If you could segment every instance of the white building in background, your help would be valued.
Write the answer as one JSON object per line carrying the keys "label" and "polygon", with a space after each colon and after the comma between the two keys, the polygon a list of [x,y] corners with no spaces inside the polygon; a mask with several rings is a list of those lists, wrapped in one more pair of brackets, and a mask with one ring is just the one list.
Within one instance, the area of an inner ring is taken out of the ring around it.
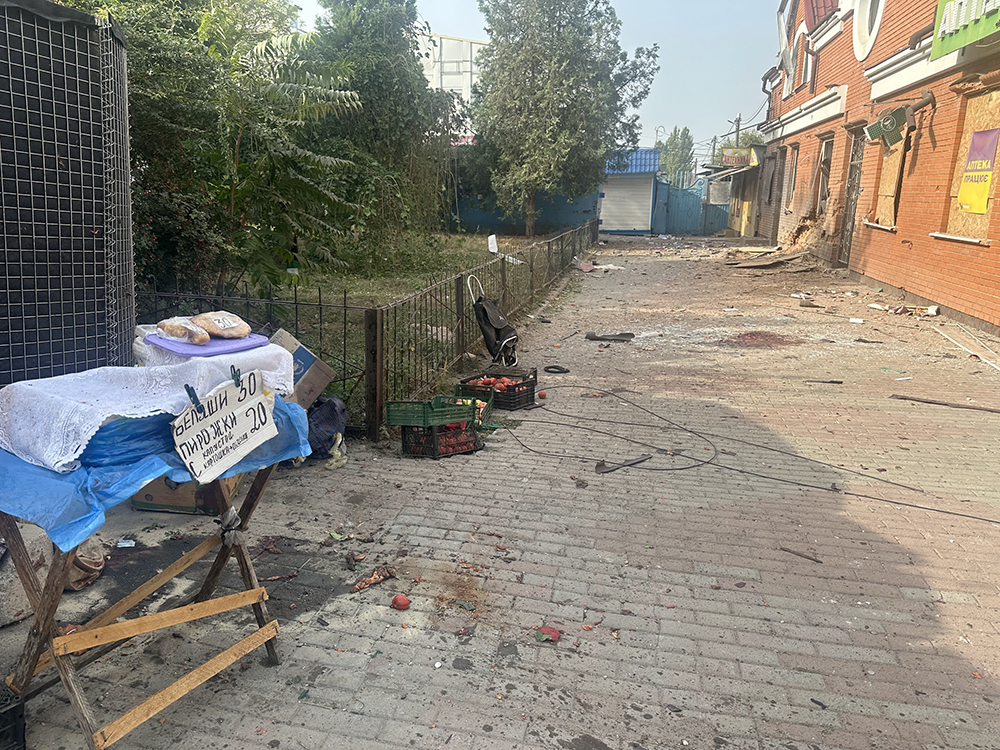
{"label": "white building in background", "polygon": [[420,49],[425,74],[431,87],[446,90],[460,95],[465,103],[471,102],[472,88],[479,77],[479,69],[475,62],[477,55],[489,43],[485,42],[436,34],[420,34]]}

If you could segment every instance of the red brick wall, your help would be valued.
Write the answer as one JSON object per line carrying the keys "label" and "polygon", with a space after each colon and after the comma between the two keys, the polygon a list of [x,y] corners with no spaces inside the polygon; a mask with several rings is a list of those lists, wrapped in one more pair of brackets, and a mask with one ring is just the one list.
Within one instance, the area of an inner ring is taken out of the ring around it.
{"label": "red brick wall", "polygon": [[[996,247],[990,248],[930,238],[929,232],[946,232],[951,185],[963,128],[965,98],[950,91],[949,85],[966,73],[1000,69],[1000,54],[974,68],[953,69],[934,80],[922,82],[910,90],[894,92],[889,99],[918,100],[924,88],[934,91],[938,107],[920,112],[904,171],[894,234],[862,225],[862,220],[877,200],[882,154],[879,144],[866,145],[859,201],[849,266],[852,270],[994,324],[1000,324],[1000,210],[992,210],[989,235]],[[871,85],[863,71],[905,49],[912,33],[933,22],[936,0],[888,0],[874,47],[865,62],[856,61],[853,49],[853,14],[845,19],[842,33],[820,51],[814,92],[807,84],[784,100],[780,83],[772,97],[772,117],[778,117],[826,90],[827,85],[847,85],[846,114],[769,144],[768,151],[798,144],[799,158],[795,193],[789,205],[790,157],[785,169],[785,188],[780,209],[778,241],[787,246],[797,233],[812,252],[827,261],[835,261],[842,222],[851,143],[846,123],[871,122],[879,112],[893,105],[887,102],[870,103]],[[834,133],[834,148],[827,213],[818,221],[813,216],[815,190],[811,188],[820,149],[819,135]],[[761,229],[766,232],[765,210],[762,206]],[[801,8],[793,28],[797,29],[804,13]]]}

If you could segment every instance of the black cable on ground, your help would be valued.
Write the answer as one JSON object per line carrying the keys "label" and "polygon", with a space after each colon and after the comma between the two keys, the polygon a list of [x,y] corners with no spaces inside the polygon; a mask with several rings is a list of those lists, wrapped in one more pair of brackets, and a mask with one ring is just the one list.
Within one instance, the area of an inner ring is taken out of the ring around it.
{"label": "black cable on ground", "polygon": [[[922,510],[1000,525],[998,520],[921,505],[890,500],[876,496],[842,490],[833,486],[827,487],[776,477],[722,464],[715,461],[718,455],[718,447],[706,436],[712,433],[702,433],[686,427],[612,392],[580,385],[559,385],[546,388],[549,390],[574,388],[613,397],[673,426],[682,431],[700,437],[712,446],[714,452],[712,458],[702,461],[674,450],[667,449],[612,433],[583,425],[574,425],[548,420],[520,420],[524,423],[554,424],[558,426],[576,428],[610,436],[626,442],[634,443],[671,455],[678,455],[696,462],[685,467],[650,467],[639,465],[630,468],[645,471],[677,471],[701,467],[707,465],[745,475],[800,487]],[[508,433],[525,449],[538,455],[557,458],[572,458],[583,461],[594,462],[604,460],[590,456],[550,453],[531,448],[518,438],[510,428],[505,426]],[[836,471],[845,471],[922,494],[928,494],[924,490],[867,475],[820,461],[807,459]],[[726,436],[712,435],[725,439],[730,439],[756,447],[781,453],[797,458],[806,458],[793,453]],[[593,419],[598,421],[647,427],[655,427],[652,425]],[[564,415],[574,418],[585,418],[578,415]],[[554,410],[544,407],[548,411]]]}
{"label": "black cable on ground", "polygon": [[[880,477],[869,475],[859,471],[836,465],[789,451],[718,433],[703,432],[702,435],[714,437],[739,443],[814,463],[838,471],[846,472],[875,481],[926,495],[925,490]],[[645,423],[629,422],[592,417],[588,417],[591,421],[657,429],[658,426]],[[541,406],[540,408],[554,415],[575,418],[579,418],[579,415],[571,414],[557,411],[547,406]]]}

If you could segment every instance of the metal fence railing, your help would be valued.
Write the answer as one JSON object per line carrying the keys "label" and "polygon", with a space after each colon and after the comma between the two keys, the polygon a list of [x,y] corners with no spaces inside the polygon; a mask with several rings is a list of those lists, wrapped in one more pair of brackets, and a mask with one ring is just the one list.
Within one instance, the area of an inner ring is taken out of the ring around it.
{"label": "metal fence railing", "polygon": [[235,293],[224,295],[184,293],[155,289],[137,291],[137,320],[148,323],[177,315],[189,316],[202,312],[224,309],[240,315],[256,331],[269,335],[282,328],[291,333],[314,354],[334,368],[337,374],[333,383],[336,394],[348,404],[349,413],[364,414],[364,348],[363,326],[366,307],[349,305],[346,292],[341,299],[334,301],[320,289],[290,289],[290,297],[281,296],[278,289],[272,289],[263,297],[251,296],[249,287],[244,287],[243,294]]}
{"label": "metal fence railing", "polygon": [[151,289],[137,292],[137,318],[147,322],[175,315],[188,315],[216,309],[227,309],[244,317],[254,330],[269,333],[283,327],[337,371],[333,390],[347,403],[351,424],[363,424],[369,437],[376,439],[383,420],[385,401],[418,398],[432,393],[466,353],[482,345],[483,339],[474,314],[466,282],[470,273],[478,278],[487,297],[498,300],[505,315],[513,321],[535,305],[538,295],[554,283],[571,264],[573,259],[597,243],[597,220],[535,243],[501,242],[497,257],[462,272],[432,283],[413,295],[381,307],[350,306],[346,293],[341,300],[331,301],[320,289],[292,290],[290,299],[275,295],[275,289],[265,297],[252,297],[246,287],[243,295],[192,294]]}

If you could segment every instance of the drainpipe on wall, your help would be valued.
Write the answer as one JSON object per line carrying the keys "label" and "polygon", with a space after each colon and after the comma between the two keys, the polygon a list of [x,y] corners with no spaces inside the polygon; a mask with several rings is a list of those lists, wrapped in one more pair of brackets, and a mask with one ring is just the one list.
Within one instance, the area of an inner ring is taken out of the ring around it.
{"label": "drainpipe on wall", "polygon": [[932,23],[914,33],[910,38],[908,44],[909,49],[915,50],[921,41],[926,37],[933,32],[935,25],[936,24]]}
{"label": "drainpipe on wall", "polygon": [[767,87],[768,82],[773,76],[777,74],[778,70],[778,66],[774,66],[762,76],[762,82],[761,91],[768,97],[767,114],[766,120],[771,120],[772,95],[773,89],[769,90]]}
{"label": "drainpipe on wall", "polygon": [[906,107],[905,111],[907,128],[910,129],[915,129],[916,125],[915,120],[915,113],[926,106],[936,107],[935,97],[929,89],[924,89],[921,93],[922,98],[916,102]]}

